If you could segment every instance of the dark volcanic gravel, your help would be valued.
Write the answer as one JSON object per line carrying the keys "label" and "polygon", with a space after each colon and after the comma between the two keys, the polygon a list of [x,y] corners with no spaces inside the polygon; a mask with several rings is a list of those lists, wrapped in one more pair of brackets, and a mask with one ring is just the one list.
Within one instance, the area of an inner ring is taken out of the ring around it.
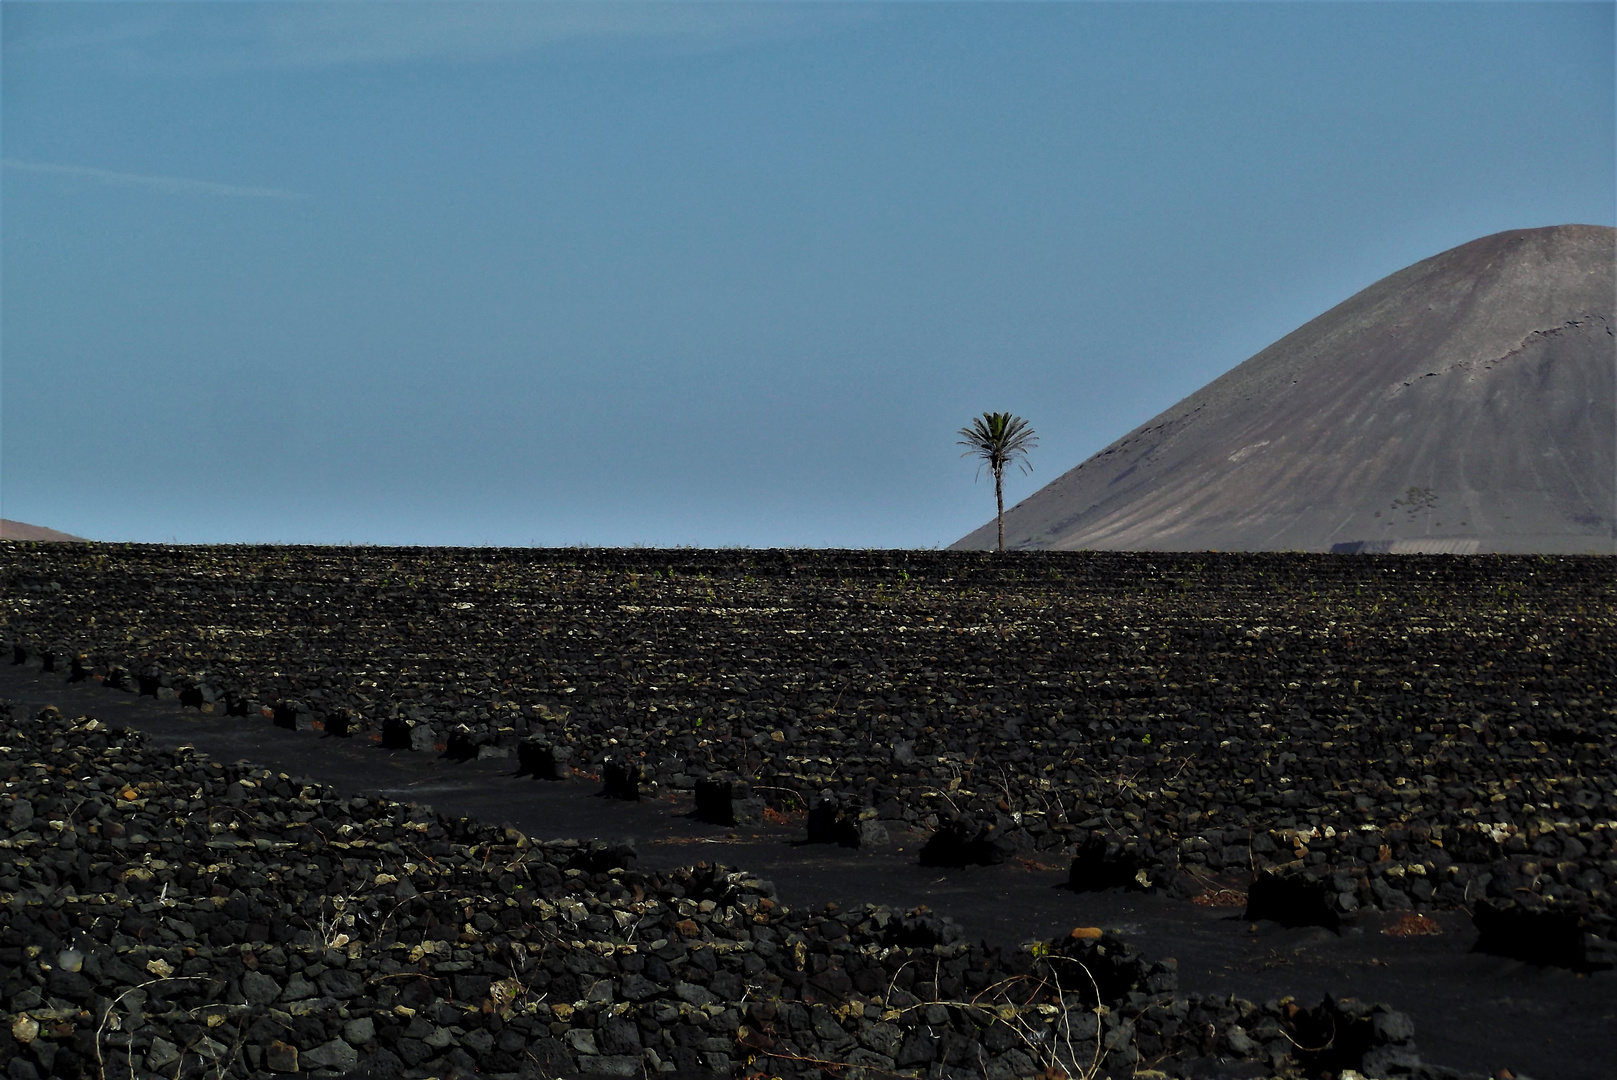
{"label": "dark volcanic gravel", "polygon": [[1004,1080],[1061,1070],[1073,1076],[1333,1076],[1349,1066],[1377,1075],[1460,1076],[1421,1066],[1408,1016],[1348,999],[1310,1007],[1177,995],[1176,964],[1146,960],[1130,943],[1094,928],[1012,952],[968,944],[949,919],[872,905],[803,914],[780,904],[770,883],[717,865],[640,873],[633,849],[602,843],[534,842],[520,832],[377,798],[349,797],[269,769],[218,763],[190,749],[150,752],[139,734],[90,719],[67,721],[53,708],[19,721],[8,707],[0,718],[0,773],[6,782],[0,994],[11,1039],[0,1041],[0,1060],[12,1080],[46,1076],[403,1075],[638,1076],[650,1071],[717,1074],[981,1077]]}
{"label": "dark volcanic gravel", "polygon": [[[738,826],[767,838],[771,827],[930,865],[962,882],[1060,865],[1083,896],[1200,916],[1222,902],[1286,933],[1449,930],[1474,917],[1484,949],[1606,977],[1613,926],[1612,560],[1568,559],[1070,555],[989,557],[908,553],[479,551],[128,548],[7,544],[0,627],[22,667],[187,704],[203,713],[391,746],[439,766],[598,777],[624,795],[684,806],[696,794],[722,819],[724,782]],[[1003,864],[1002,870],[948,870],[959,863]]]}

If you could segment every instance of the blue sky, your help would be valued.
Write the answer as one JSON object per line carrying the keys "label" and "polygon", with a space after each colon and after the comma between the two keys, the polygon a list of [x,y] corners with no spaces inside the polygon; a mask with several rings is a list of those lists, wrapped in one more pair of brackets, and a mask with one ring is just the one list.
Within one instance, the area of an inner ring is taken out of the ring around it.
{"label": "blue sky", "polygon": [[1613,4],[34,4],[4,3],[0,117],[0,514],[105,540],[924,547],[948,544],[992,515],[992,486],[960,458],[954,432],[983,409],[1016,411],[1039,431],[1033,475],[1008,480],[1009,503],[1352,293],[1409,263],[1494,231],[1571,222],[1617,225]]}

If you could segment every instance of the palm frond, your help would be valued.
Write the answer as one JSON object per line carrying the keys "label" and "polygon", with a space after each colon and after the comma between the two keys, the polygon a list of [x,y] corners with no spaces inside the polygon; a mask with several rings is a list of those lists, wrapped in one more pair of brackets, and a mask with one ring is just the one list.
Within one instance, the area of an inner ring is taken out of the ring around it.
{"label": "palm frond", "polygon": [[1027,458],[1028,451],[1037,445],[1038,439],[1028,422],[1021,418],[1005,412],[986,412],[981,416],[974,418],[970,425],[959,430],[960,439],[957,444],[967,448],[961,457],[977,457],[998,476],[1008,464],[1016,463],[1024,472],[1031,472],[1031,466]]}

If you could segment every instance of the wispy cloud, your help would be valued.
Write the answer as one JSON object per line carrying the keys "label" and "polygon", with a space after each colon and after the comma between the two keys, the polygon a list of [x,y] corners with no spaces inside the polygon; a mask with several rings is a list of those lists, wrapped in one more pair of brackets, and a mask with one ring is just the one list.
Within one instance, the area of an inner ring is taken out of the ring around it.
{"label": "wispy cloud", "polygon": [[12,159],[0,160],[6,170],[59,175],[91,180],[111,185],[134,186],[176,195],[198,194],[227,197],[296,200],[309,198],[306,194],[276,188],[230,185],[179,177],[119,172],[91,167]]}
{"label": "wispy cloud", "polygon": [[249,29],[245,46],[264,61],[281,66],[324,66],[355,63],[384,63],[435,58],[467,60],[507,56],[588,40],[646,41],[687,49],[729,48],[763,39],[800,34],[824,21],[824,14],[793,7],[745,4],[511,3],[300,5],[267,13],[273,15]]}
{"label": "wispy cloud", "polygon": [[665,50],[706,51],[743,47],[760,42],[816,34],[879,17],[879,6],[834,4],[609,2],[584,3],[516,2],[391,2],[94,6],[93,14],[70,7],[21,21],[7,47],[28,52],[90,58],[140,72],[209,74],[244,69],[320,68],[434,60],[469,61],[495,59],[588,42],[645,43]]}

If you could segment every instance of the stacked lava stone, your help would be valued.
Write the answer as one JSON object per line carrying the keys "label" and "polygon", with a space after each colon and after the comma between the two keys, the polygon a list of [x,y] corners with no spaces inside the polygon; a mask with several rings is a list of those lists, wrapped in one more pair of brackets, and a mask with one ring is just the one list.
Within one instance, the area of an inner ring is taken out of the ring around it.
{"label": "stacked lava stone", "polygon": [[1228,554],[596,551],[158,547],[10,544],[0,579],[0,627],[15,661],[232,716],[355,737],[456,759],[537,756],[549,774],[578,769],[623,792],[695,791],[704,781],[740,783],[779,812],[823,810],[814,834],[860,844],[919,830],[921,858],[937,863],[1074,860],[1074,887],[1243,888],[1256,877],[1293,919],[1338,922],[1364,909],[1486,908],[1484,938],[1534,942],[1549,932],[1572,964],[1601,962],[1617,932],[1617,704],[1617,578],[1609,558],[1385,557]]}
{"label": "stacked lava stone", "polygon": [[1317,1006],[1179,997],[1172,963],[1151,963],[1125,942],[1095,930],[1010,952],[964,943],[953,923],[929,914],[873,907],[802,914],[780,905],[766,881],[707,864],[667,873],[635,872],[631,850],[569,841],[538,844],[518,833],[379,799],[351,798],[250,765],[222,765],[190,750],[150,752],[137,734],[47,710],[29,720],[0,709],[0,778],[5,782],[0,947],[0,1066],[8,1077],[366,1075],[638,1076],[659,1072],[1012,1079],[1055,1069],[1083,1076],[1211,1076],[1239,1061],[1287,1077],[1355,1067],[1380,1075],[1455,1076],[1420,1065],[1407,1016],[1347,1000]]}

